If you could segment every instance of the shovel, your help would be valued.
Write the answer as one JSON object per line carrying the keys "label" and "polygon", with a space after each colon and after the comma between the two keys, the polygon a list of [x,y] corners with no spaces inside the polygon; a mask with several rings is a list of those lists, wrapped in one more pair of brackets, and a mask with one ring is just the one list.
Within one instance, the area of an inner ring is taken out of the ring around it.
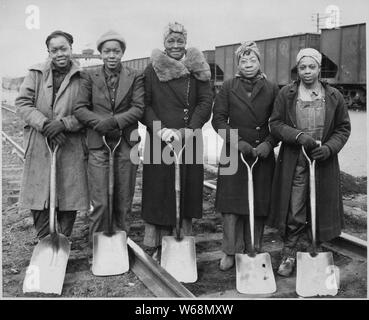
{"label": "shovel", "polygon": [[56,194],[56,156],[59,148],[58,144],[53,151],[46,138],[46,142],[50,155],[51,161],[50,184],[50,198],[49,221],[49,226],[50,234],[39,241],[34,250],[31,259],[29,267],[27,269],[23,285],[23,293],[32,292],[49,293],[61,295],[68,259],[70,252],[70,243],[67,237],[58,233],[56,224],[57,222],[55,210]]}
{"label": "shovel", "polygon": [[[315,173],[315,160],[310,160],[303,146],[302,149],[303,153],[309,164],[309,173],[310,179],[309,183],[310,189],[311,225],[312,229],[312,253],[304,252],[297,252],[296,292],[299,296],[306,297],[310,297],[320,295],[329,295],[334,296],[338,293],[339,281],[339,269],[334,264],[332,252],[317,252],[316,247],[316,196]],[[320,140],[317,144],[321,145]]]}
{"label": "shovel", "polygon": [[248,192],[249,214],[249,220],[251,235],[251,249],[249,254],[235,254],[236,262],[236,288],[240,293],[249,294],[269,294],[276,291],[276,285],[269,253],[262,253],[256,254],[254,242],[254,202],[253,179],[252,171],[259,158],[257,157],[250,167],[241,153],[242,162],[246,165],[248,172]]}
{"label": "shovel", "polygon": [[108,227],[107,231],[101,232],[95,232],[93,236],[93,252],[92,273],[97,276],[106,276],[122,274],[129,270],[129,263],[127,245],[127,236],[125,231],[113,231],[113,209],[114,187],[114,155],[117,148],[121,142],[122,137],[119,138],[118,142],[110,147],[103,135],[102,139],[109,151],[109,186],[108,195],[109,193]]}
{"label": "shovel", "polygon": [[182,148],[177,155],[172,144],[168,142],[168,146],[172,149],[175,159],[175,180],[176,202],[176,236],[164,236],[162,239],[162,243],[161,266],[177,280],[177,281],[185,283],[191,283],[196,282],[197,278],[196,252],[195,245],[195,238],[191,236],[180,236],[180,196],[181,192],[180,181],[180,163],[181,155],[185,147]]}

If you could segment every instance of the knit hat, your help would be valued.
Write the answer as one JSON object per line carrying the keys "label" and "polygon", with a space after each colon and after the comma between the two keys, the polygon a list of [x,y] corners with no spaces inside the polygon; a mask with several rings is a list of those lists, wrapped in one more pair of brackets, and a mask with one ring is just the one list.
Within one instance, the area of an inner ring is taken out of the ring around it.
{"label": "knit hat", "polygon": [[296,64],[298,65],[300,61],[303,57],[310,57],[314,59],[318,64],[319,66],[321,65],[322,57],[321,53],[315,49],[311,48],[304,48],[299,51],[296,58]]}
{"label": "knit hat", "polygon": [[60,30],[55,30],[57,31],[54,31],[47,37],[45,42],[47,47],[49,46],[49,43],[53,37],[54,38],[60,36],[64,37],[68,42],[71,46],[73,43],[73,36],[70,34],[66,32],[64,32]]}
{"label": "knit hat", "polygon": [[187,41],[187,31],[182,24],[180,24],[176,22],[172,23],[169,23],[164,29],[163,41],[165,41],[170,34],[173,33],[179,33],[183,35],[186,41]]}
{"label": "knit hat", "polygon": [[241,57],[245,54],[250,54],[251,51],[254,52],[260,62],[260,52],[255,42],[253,41],[245,41],[247,42],[243,42],[238,48],[235,53],[238,61],[239,61]]}
{"label": "knit hat", "polygon": [[121,45],[123,54],[126,48],[126,43],[123,37],[117,32],[113,30],[109,30],[109,31],[103,34],[97,41],[97,49],[100,53],[101,51],[101,46],[102,46],[104,42],[113,40],[118,41]]}

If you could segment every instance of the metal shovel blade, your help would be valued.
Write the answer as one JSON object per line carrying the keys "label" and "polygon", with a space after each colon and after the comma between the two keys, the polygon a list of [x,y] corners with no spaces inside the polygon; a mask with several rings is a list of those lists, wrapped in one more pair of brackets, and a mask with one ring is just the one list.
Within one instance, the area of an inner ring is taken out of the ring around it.
{"label": "metal shovel blade", "polygon": [[[34,249],[29,266],[26,271],[26,275],[23,284],[23,292],[26,293],[30,292],[51,293],[61,295],[68,260],[70,252],[70,242],[64,235],[58,234],[56,239],[52,240],[51,235],[47,236],[38,243]],[[58,246],[54,245],[58,241]]]}
{"label": "metal shovel blade", "polygon": [[299,296],[306,297],[310,297],[319,295],[324,296],[329,295],[334,296],[338,293],[339,283],[339,269],[334,264],[332,252],[317,253],[317,255],[313,257],[310,253],[304,252],[297,252],[297,264],[296,287],[296,291]]}
{"label": "metal shovel blade", "polygon": [[164,236],[162,239],[162,243],[161,266],[177,280],[177,281],[185,283],[193,283],[197,281],[196,249],[195,248],[195,238],[191,236],[185,236],[180,240],[173,236]]}
{"label": "metal shovel blade", "polygon": [[276,285],[272,267],[271,260],[269,253],[260,253],[252,257],[247,254],[235,254],[236,262],[236,288],[238,292],[245,294],[268,294],[276,292]]}
{"label": "metal shovel blade", "polygon": [[127,237],[125,231],[116,231],[111,235],[107,235],[103,232],[98,232],[94,233],[93,240],[93,254],[92,273],[97,276],[105,276],[116,275],[124,273],[129,270],[129,263],[127,245]]}

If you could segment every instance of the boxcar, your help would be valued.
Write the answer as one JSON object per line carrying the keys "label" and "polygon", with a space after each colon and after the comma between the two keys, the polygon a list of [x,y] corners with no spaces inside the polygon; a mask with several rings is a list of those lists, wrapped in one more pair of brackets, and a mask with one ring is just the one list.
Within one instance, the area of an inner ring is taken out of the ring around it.
{"label": "boxcar", "polygon": [[320,50],[325,55],[335,64],[335,71],[326,76],[325,80],[338,88],[343,93],[348,107],[352,108],[365,109],[366,107],[366,26],[364,22],[363,24],[348,25],[333,29],[323,29],[320,38]]}
{"label": "boxcar", "polygon": [[[291,81],[292,76],[291,71],[295,65],[295,59],[298,52],[301,48],[310,47],[319,50],[320,41],[320,35],[315,33],[307,33],[281,37],[273,38],[255,41],[260,51],[261,57],[261,68],[270,80],[276,82],[280,86],[285,85]],[[223,81],[233,77],[237,71],[237,64],[235,52],[240,43],[221,46],[217,46],[215,50],[215,62],[223,72],[223,75],[215,74],[217,86],[221,85]]]}

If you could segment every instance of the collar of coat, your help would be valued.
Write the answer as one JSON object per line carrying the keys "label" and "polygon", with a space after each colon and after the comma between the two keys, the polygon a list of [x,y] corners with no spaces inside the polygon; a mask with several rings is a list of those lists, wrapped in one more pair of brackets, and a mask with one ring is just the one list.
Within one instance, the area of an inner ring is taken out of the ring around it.
{"label": "collar of coat", "polygon": [[[296,80],[291,83],[292,84],[287,85],[289,89],[288,90],[287,97],[292,100],[297,94],[298,92],[298,87],[300,83],[301,80]],[[334,99],[338,99],[338,97],[336,95],[336,93],[330,85],[325,81],[323,81],[319,80],[325,91],[325,96],[329,95],[333,97]]]}
{"label": "collar of coat", "polygon": [[191,73],[197,79],[201,81],[209,81],[211,76],[210,68],[202,52],[195,48],[188,48],[186,51],[186,57],[181,61],[175,60],[167,55],[162,51],[158,49],[154,49],[150,59],[155,72],[161,82],[165,82],[185,76],[189,75]]}
{"label": "collar of coat", "polygon": [[[28,69],[30,70],[34,70],[39,71],[46,77],[50,72],[52,68],[52,63],[50,59],[49,58],[46,62],[40,63],[33,66]],[[69,73],[71,77],[73,75],[76,73],[81,71],[81,68],[76,64],[74,60],[71,60],[72,65],[68,73]]]}

